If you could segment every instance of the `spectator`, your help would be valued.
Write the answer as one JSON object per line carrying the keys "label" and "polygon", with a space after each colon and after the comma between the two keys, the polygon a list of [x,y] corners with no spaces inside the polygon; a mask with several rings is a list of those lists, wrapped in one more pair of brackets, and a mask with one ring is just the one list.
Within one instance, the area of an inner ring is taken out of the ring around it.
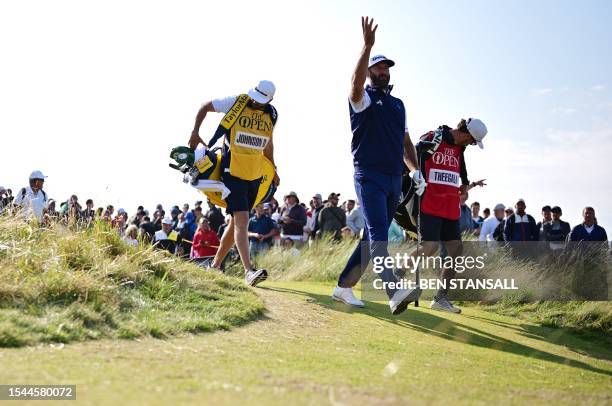
{"label": "spectator", "polygon": [[180,232],[182,252],[182,256],[189,257],[191,252],[192,244],[195,233],[197,228],[197,224],[195,222],[195,218],[194,214],[189,210],[184,216],[184,220],[182,225],[180,228]]}
{"label": "spectator", "polygon": [[346,206],[347,211],[346,214],[346,225],[351,231],[353,235],[358,236],[360,235],[361,231],[365,226],[365,220],[360,206],[356,206],[355,200],[349,199]]}
{"label": "spectator", "polygon": [[322,235],[326,234],[331,234],[335,240],[341,240],[341,231],[346,225],[346,214],[342,209],[338,207],[339,198],[340,194],[332,193],[328,197],[328,202],[326,207],[321,210],[318,220],[319,224],[319,233]]}
{"label": "spectator", "polygon": [[298,256],[300,253],[299,249],[295,247],[295,243],[293,239],[289,238],[286,238],[282,240],[282,247],[284,251],[293,256]]}
{"label": "spectator", "polygon": [[495,230],[493,234],[493,237],[495,241],[502,242],[504,241],[504,231],[506,222],[510,217],[514,215],[514,210],[511,206],[507,206],[505,210],[505,216],[504,220],[502,220]]}
{"label": "spectator", "polygon": [[183,206],[182,211],[185,216],[189,211],[189,207],[190,208],[188,203],[185,203]]}
{"label": "spectator", "polygon": [[583,223],[574,227],[570,234],[570,241],[607,241],[608,239],[607,234],[604,228],[596,224],[595,210],[591,207],[585,207],[582,212],[583,218]]}
{"label": "spectator", "polygon": [[480,203],[476,201],[475,201],[470,206],[472,214],[472,219],[474,222],[474,229],[478,229],[482,226],[484,219],[480,214]]}
{"label": "spectator", "polygon": [[57,221],[59,218],[59,214],[57,210],[56,209],[56,201],[53,199],[49,199],[47,213],[50,219],[50,220]]}
{"label": "spectator", "polygon": [[85,221],[90,222],[94,220],[95,216],[94,203],[92,199],[87,199],[86,202],[86,206],[83,210],[81,214],[81,216]]}
{"label": "spectator", "polygon": [[543,233],[543,226],[552,222],[552,218],[551,207],[552,206],[547,205],[543,206],[541,211],[542,215],[542,221],[538,222],[537,225],[538,230],[539,234],[539,240],[545,240],[545,237]]}
{"label": "spectator", "polygon": [[138,227],[134,225],[130,225],[125,231],[125,235],[123,239],[129,247],[130,246],[138,246],[138,239],[137,241],[138,233]]}
{"label": "spectator", "polygon": [[77,195],[73,194],[70,198],[68,202],[69,208],[68,216],[70,221],[73,222],[78,222],[81,218],[82,210],[83,212],[81,205],[79,204]]}
{"label": "spectator", "polygon": [[219,228],[225,221],[224,215],[221,210],[216,206],[208,198],[207,202],[209,209],[206,213],[206,217],[208,218],[210,225],[213,231],[218,232]]}
{"label": "spectator", "polygon": [[516,204],[516,213],[508,218],[504,227],[504,240],[508,242],[513,241],[513,242],[520,241],[539,241],[539,234],[535,220],[533,217],[525,212],[526,206],[524,199],[519,199]]}
{"label": "spectator", "polygon": [[[500,203],[494,207],[494,216],[486,218],[483,222],[479,236],[479,241],[495,241],[494,234],[495,231],[499,225],[504,219],[504,212],[505,208],[504,205]],[[503,235],[502,238],[503,241]]]}
{"label": "spectator", "polygon": [[48,205],[47,195],[43,189],[45,178],[41,171],[36,170],[31,173],[29,177],[29,186],[22,188],[15,198],[14,201],[14,205],[20,209],[23,217],[28,220],[34,218],[35,218],[40,222],[42,222],[44,213],[47,211]]}
{"label": "spectator", "polygon": [[281,239],[289,238],[295,241],[301,242],[303,238],[303,227],[305,226],[307,217],[304,207],[299,204],[299,200],[295,192],[291,192],[284,197],[285,205],[281,210],[278,222],[281,228]]}
{"label": "spectator", "polygon": [[173,225],[172,227],[175,231],[178,227],[178,225],[180,221],[179,216],[180,213],[181,215],[181,211],[175,206],[171,211],[171,218],[173,222]]}
{"label": "spectator", "polygon": [[202,207],[200,206],[196,206],[193,211],[195,218],[196,225],[197,224],[199,224],[200,219],[204,217]]}
{"label": "spectator", "polygon": [[251,258],[255,258],[257,254],[269,248],[271,244],[273,236],[278,233],[278,227],[275,223],[269,216],[265,214],[263,205],[261,203],[255,206],[255,215],[250,218],[248,225],[249,247],[249,253]]}
{"label": "spectator", "polygon": [[220,241],[216,233],[210,226],[209,220],[206,217],[202,216],[199,222],[199,225],[193,239],[193,244],[191,254],[191,258],[213,257],[216,255],[220,242]]}
{"label": "spectator", "polygon": [[[147,241],[153,241],[153,239],[155,235],[155,230],[153,225],[149,217],[150,216],[144,216],[142,221],[140,224],[139,228],[145,232],[146,234]],[[106,219],[106,213],[105,215],[104,219],[105,217]]]}
{"label": "spectator", "polygon": [[128,218],[127,214],[124,209],[120,208],[116,217],[112,220],[111,225],[112,228],[117,229],[120,235],[123,236],[125,232],[127,221],[128,223]]}
{"label": "spectator", "polygon": [[554,206],[551,210],[552,218],[551,222],[544,223],[542,227],[542,232],[543,240],[547,241],[556,242],[565,242],[567,238],[571,231],[569,223],[565,222],[560,219],[562,215],[562,209],[558,206]]}
{"label": "spectator", "polygon": [[0,186],[0,213],[1,215],[4,210],[4,209],[9,207],[9,202],[6,189],[2,186]]}
{"label": "spectator", "polygon": [[394,244],[399,244],[405,241],[405,236],[404,232],[394,219],[393,219],[389,228],[388,233],[388,242]]}
{"label": "spectator", "polygon": [[222,238],[225,231],[229,225],[229,224],[231,220],[231,214],[230,216],[229,214],[225,216],[225,222],[220,226],[218,231],[217,234],[220,240]]}
{"label": "spectator", "polygon": [[474,228],[474,222],[472,218],[472,212],[470,208],[465,204],[469,196],[469,195],[466,189],[463,193],[460,193],[460,216],[459,220],[460,230],[461,233],[468,232],[473,232]]}
{"label": "spectator", "polygon": [[322,195],[318,193],[312,197],[312,207],[311,211],[310,220],[307,225],[307,229],[306,231],[311,239],[315,238],[319,228],[318,218],[320,213],[323,208]]}
{"label": "spectator", "polygon": [[163,210],[158,208],[162,205],[158,205],[158,207],[154,213],[154,218],[152,223],[154,228],[156,232],[162,229],[162,221],[165,217],[165,213]]}
{"label": "spectator", "polygon": [[[162,229],[156,232],[155,232],[153,240],[154,246],[156,249],[165,250],[173,254],[175,253],[179,237],[178,233],[172,230],[172,220],[169,218],[163,218],[162,221]],[[142,226],[145,224],[141,224],[141,228]],[[149,224],[153,224],[149,222]]]}
{"label": "spectator", "polygon": [[130,217],[129,223],[137,226],[138,228],[140,225],[140,224],[145,216],[145,214],[144,210],[140,209],[138,209],[135,216],[131,218]]}
{"label": "spectator", "polygon": [[484,220],[488,219],[490,216],[490,210],[488,207],[483,210],[483,216]]}
{"label": "spectator", "polygon": [[110,223],[112,222],[112,218],[114,211],[114,206],[112,205],[108,205],[102,217],[102,220]]}

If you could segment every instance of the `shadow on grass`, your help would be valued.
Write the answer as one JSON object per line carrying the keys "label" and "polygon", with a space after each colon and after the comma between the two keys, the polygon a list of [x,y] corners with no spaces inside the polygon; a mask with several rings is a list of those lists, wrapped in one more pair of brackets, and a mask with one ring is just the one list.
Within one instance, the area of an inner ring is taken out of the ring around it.
{"label": "shadow on grass", "polygon": [[[427,312],[415,311],[409,311],[409,320],[404,316],[395,317],[390,314],[388,305],[374,302],[368,302],[365,308],[360,309],[343,305],[334,301],[330,296],[317,294],[306,291],[277,287],[261,287],[264,289],[301,295],[311,299],[315,303],[328,309],[345,313],[355,313],[364,314],[400,326],[453,341],[537,359],[551,362],[605,375],[612,376],[612,372],[589,365],[585,363],[553,354],[518,343],[459,322],[434,315]],[[533,338],[537,338],[560,345],[569,346],[568,336],[558,335],[551,342],[543,331],[538,330],[537,326],[527,326],[535,329],[528,332]],[[582,343],[581,348],[585,348],[586,344]],[[507,327],[504,322],[500,327]],[[491,322],[491,320],[483,319],[483,321]],[[571,340],[572,344],[577,340]]]}

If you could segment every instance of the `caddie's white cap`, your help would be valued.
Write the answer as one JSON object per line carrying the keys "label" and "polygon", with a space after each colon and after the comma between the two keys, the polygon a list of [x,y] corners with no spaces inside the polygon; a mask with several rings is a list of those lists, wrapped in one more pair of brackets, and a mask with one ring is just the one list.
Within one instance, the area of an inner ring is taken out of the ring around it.
{"label": "caddie's white cap", "polygon": [[393,60],[389,59],[383,55],[376,55],[371,57],[369,61],[368,68],[370,68],[376,64],[383,62],[387,63],[389,67],[395,66],[395,62]]}
{"label": "caddie's white cap", "polygon": [[275,93],[275,85],[270,81],[266,80],[262,80],[255,87],[248,91],[248,95],[255,101],[262,104],[267,104],[272,100]]}
{"label": "caddie's white cap", "polygon": [[170,218],[167,217],[162,220],[162,224],[171,225],[173,222],[171,218]]}
{"label": "caddie's white cap", "polygon": [[486,125],[480,120],[475,118],[471,118],[467,120],[467,128],[470,134],[476,141],[478,146],[483,150],[483,145],[482,140],[486,135],[488,131]]}
{"label": "caddie's white cap", "polygon": [[40,170],[36,170],[32,172],[29,177],[30,180],[35,179],[44,179],[46,178]]}

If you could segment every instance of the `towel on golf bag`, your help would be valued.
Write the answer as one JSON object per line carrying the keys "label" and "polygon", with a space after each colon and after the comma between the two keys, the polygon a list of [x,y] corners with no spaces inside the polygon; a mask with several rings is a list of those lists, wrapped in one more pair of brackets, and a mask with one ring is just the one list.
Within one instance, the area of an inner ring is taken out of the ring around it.
{"label": "towel on golf bag", "polygon": [[403,228],[411,239],[417,239],[417,220],[419,209],[419,197],[416,193],[416,185],[410,176],[408,171],[405,171],[402,178],[402,188],[400,198],[400,202],[396,210],[394,217],[399,226]]}
{"label": "towel on golf bag", "polygon": [[[208,197],[212,203],[219,207],[225,208],[227,205],[224,199],[232,192],[222,183],[221,163],[222,149],[215,149],[208,151],[205,146],[200,146],[195,150],[194,165],[203,173],[198,178],[198,183],[192,186]],[[271,161],[264,156],[263,159],[263,174],[254,205],[264,203],[270,200],[276,191],[276,187],[273,182],[275,174],[275,168]]]}

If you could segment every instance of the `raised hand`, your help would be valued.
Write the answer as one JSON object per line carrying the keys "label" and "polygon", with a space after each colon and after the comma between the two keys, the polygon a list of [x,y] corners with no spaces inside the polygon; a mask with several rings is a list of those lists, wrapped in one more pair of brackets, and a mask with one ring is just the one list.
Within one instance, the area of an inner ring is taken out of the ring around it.
{"label": "raised hand", "polygon": [[375,35],[378,25],[373,26],[374,22],[374,19],[366,16],[361,18],[362,24],[362,29],[364,41],[364,45],[371,48],[375,42]]}

